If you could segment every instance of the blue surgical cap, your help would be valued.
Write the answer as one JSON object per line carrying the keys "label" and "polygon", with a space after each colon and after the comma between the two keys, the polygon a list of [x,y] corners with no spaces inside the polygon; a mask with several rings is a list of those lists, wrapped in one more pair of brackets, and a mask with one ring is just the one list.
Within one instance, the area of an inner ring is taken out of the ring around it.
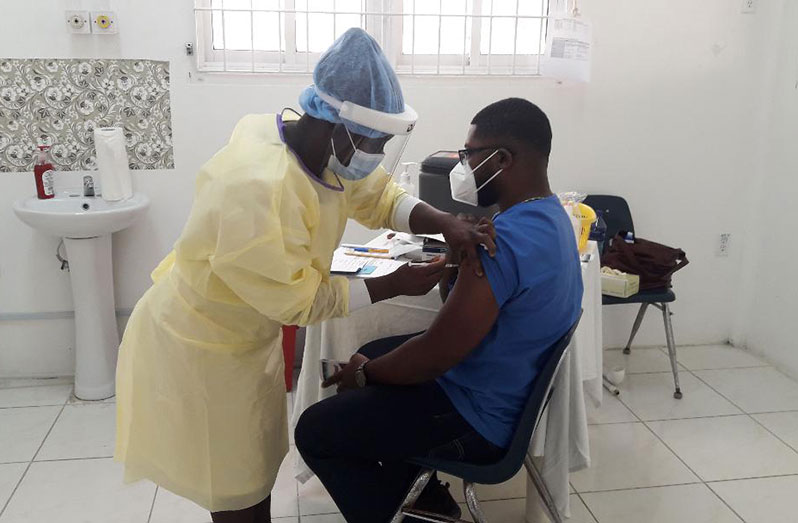
{"label": "blue surgical cap", "polygon": [[346,101],[382,112],[396,114],[404,111],[404,101],[398,79],[378,43],[365,31],[359,28],[352,28],[339,37],[321,57],[314,70],[313,76],[314,84],[304,89],[299,98],[300,107],[310,116],[334,123],[343,123],[351,132],[371,138],[386,136],[385,133],[340,118],[337,110],[321,99],[317,91],[341,101]]}

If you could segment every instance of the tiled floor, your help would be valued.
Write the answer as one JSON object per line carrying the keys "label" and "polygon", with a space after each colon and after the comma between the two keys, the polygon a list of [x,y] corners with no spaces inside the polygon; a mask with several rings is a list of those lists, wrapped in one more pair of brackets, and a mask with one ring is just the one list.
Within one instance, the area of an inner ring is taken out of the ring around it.
{"label": "tiled floor", "polygon": [[[679,354],[683,401],[674,400],[667,353],[659,349],[637,349],[628,357],[617,351],[606,351],[607,368],[625,364],[628,373],[619,398],[605,394],[603,405],[597,409],[588,402],[592,468],[572,474],[571,523],[782,523],[797,521],[798,463],[798,384],[748,353],[728,346],[680,347]],[[207,511],[148,482],[123,486],[120,466],[112,462],[115,406],[113,401],[86,403],[71,398],[71,386],[62,380],[14,382],[0,379],[0,523],[211,523]],[[336,523],[344,521],[317,479],[301,485],[293,479],[292,466],[296,449],[292,446],[273,493],[275,523]],[[478,492],[490,522],[517,523],[524,522],[526,479],[523,473],[504,485],[479,487]],[[443,478],[453,483],[453,495],[462,503],[459,481]]]}

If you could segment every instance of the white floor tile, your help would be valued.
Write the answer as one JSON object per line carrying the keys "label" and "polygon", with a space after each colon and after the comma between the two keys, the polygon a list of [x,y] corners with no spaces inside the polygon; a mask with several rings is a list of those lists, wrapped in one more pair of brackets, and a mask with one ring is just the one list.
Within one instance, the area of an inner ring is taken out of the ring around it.
{"label": "white floor tile", "polygon": [[572,494],[570,497],[571,518],[566,521],[569,523],[596,523],[595,519],[578,495]]}
{"label": "white floor tile", "polygon": [[781,413],[770,413],[753,415],[754,418],[795,450],[798,451],[798,412],[783,412]]}
{"label": "white floor tile", "polygon": [[92,405],[83,404],[75,405],[67,405],[56,423],[38,455],[36,460],[113,457],[115,438],[115,404],[100,403]]}
{"label": "white floor tile", "polygon": [[794,410],[798,410],[798,383],[771,367],[697,371],[693,373],[731,401],[748,413],[756,413]]}
{"label": "white floor tile", "polygon": [[670,360],[667,354],[658,348],[648,348],[636,349],[633,347],[630,355],[626,355],[619,349],[606,350],[604,353],[604,369],[608,371],[616,367],[624,367],[627,374],[671,371]]}
{"label": "white floor tile", "polygon": [[684,522],[695,523],[741,523],[740,519],[704,484],[695,484],[586,494],[582,495],[588,507],[600,522],[625,523],[680,523]]}
{"label": "white floor tile", "polygon": [[304,484],[299,484],[299,509],[302,520],[306,521],[305,515],[326,514],[338,513],[338,508],[318,478],[314,476]]}
{"label": "white floor tile", "polygon": [[[278,518],[274,518],[273,516],[272,521],[272,523],[299,523],[299,521],[298,517]],[[304,517],[302,521],[307,521]]]}
{"label": "white floor tile", "polygon": [[603,394],[602,405],[599,407],[595,407],[591,399],[586,395],[585,400],[588,424],[599,424],[633,422],[638,421],[634,414],[614,395],[603,389]]}
{"label": "white floor tile", "polygon": [[65,384],[51,385],[8,388],[0,388],[0,408],[14,407],[57,406],[65,404],[71,393],[73,385]]}
{"label": "white floor tile", "polygon": [[20,463],[16,464],[6,464],[0,465],[0,510],[2,510],[25,471],[27,467],[28,463]]}
{"label": "white floor tile", "polygon": [[[481,501],[480,505],[487,520],[491,522],[512,523],[525,523],[525,499],[508,499],[510,500]],[[461,520],[469,521],[473,521],[466,505],[462,503],[460,505],[462,512]],[[569,523],[573,523],[573,520],[568,520]]]}
{"label": "white floor tile", "polygon": [[746,478],[785,474],[798,474],[798,454],[747,416],[692,419],[652,422],[648,424],[676,454],[705,481]]}
{"label": "white floor tile", "polygon": [[725,501],[748,523],[793,523],[797,520],[795,499],[798,492],[798,476],[789,476],[785,477],[752,479],[708,484],[712,489]]}
{"label": "white floor tile", "polygon": [[747,351],[728,345],[710,345],[706,346],[693,346],[679,347],[677,351],[678,361],[689,370],[721,369],[766,366],[768,364]]}
{"label": "white floor tile", "polygon": [[585,492],[689,483],[699,481],[678,458],[641,423],[626,424],[594,425],[590,427],[590,446],[592,466],[571,475],[571,482],[576,490],[581,493]]}
{"label": "white floor tile", "polygon": [[335,513],[331,514],[313,515],[305,516],[301,516],[302,523],[346,523],[346,521],[340,513]]}
{"label": "white floor tile", "polygon": [[2,523],[83,523],[92,522],[141,523],[147,521],[155,491],[154,484],[143,482],[125,486],[122,482],[122,467],[110,460],[82,460],[33,463],[7,508]]}
{"label": "white floor tile", "polygon": [[[511,480],[504,483],[496,485],[476,485],[477,498],[481,501],[487,501],[520,498],[526,497],[527,481],[527,470],[523,467]],[[454,499],[459,502],[464,502],[463,487],[462,480],[445,474],[440,474],[439,478],[442,482],[446,482],[450,483],[450,491]]]}
{"label": "white floor tile", "polygon": [[162,488],[159,488],[154,502],[150,523],[212,523],[211,517],[209,512],[191,501],[176,495]]}
{"label": "white floor tile", "polygon": [[26,408],[0,409],[0,463],[31,461],[51,427],[62,407],[31,407]]}
{"label": "white floor tile", "polygon": [[272,503],[271,512],[273,517],[293,517],[299,514],[297,501],[299,485],[293,475],[294,463],[297,453],[296,448],[292,446],[282,464],[278,473],[275,485],[272,491]]}
{"label": "white floor tile", "polygon": [[740,410],[705,384],[686,371],[680,374],[680,386],[684,397],[680,400],[673,397],[674,385],[672,373],[661,373],[628,375],[620,387],[621,392],[620,399],[629,409],[643,420],[657,420],[700,417],[735,414],[743,414]]}
{"label": "white floor tile", "polygon": [[[536,492],[532,492],[533,499],[525,500],[525,517],[527,522],[534,522],[549,523],[549,519],[543,502]],[[571,516],[566,523],[597,523],[577,494],[572,493],[569,497]]]}

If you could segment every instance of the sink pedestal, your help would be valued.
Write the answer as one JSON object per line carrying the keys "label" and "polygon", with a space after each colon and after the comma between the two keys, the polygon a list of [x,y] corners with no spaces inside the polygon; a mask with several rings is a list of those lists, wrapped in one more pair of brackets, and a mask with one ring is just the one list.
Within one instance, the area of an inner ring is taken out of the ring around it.
{"label": "sink pedestal", "polygon": [[64,238],[70,266],[70,272],[75,314],[76,349],[75,394],[78,398],[85,400],[100,400],[112,397],[115,393],[115,372],[119,343],[118,329],[116,320],[112,263],[111,234],[101,236],[77,239]]}
{"label": "sink pedestal", "polygon": [[13,205],[14,212],[23,222],[37,230],[64,239],[69,261],[75,313],[76,351],[75,395],[84,400],[99,400],[111,397],[115,392],[115,373],[119,344],[114,298],[111,243],[111,235],[132,225],[149,208],[149,200],[144,194],[136,193],[130,199],[116,202],[106,201],[100,198],[69,196],[43,200],[31,197],[16,201]]}

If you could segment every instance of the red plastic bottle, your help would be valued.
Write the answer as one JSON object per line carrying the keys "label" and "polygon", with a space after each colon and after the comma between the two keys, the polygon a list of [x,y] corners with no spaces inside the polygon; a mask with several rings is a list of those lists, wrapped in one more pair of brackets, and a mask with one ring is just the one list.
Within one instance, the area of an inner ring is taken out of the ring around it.
{"label": "red plastic bottle", "polygon": [[47,153],[49,146],[44,145],[39,147],[38,159],[34,168],[34,172],[38,198],[41,199],[49,199],[53,198],[55,193],[54,188],[54,172],[52,164],[47,161]]}

